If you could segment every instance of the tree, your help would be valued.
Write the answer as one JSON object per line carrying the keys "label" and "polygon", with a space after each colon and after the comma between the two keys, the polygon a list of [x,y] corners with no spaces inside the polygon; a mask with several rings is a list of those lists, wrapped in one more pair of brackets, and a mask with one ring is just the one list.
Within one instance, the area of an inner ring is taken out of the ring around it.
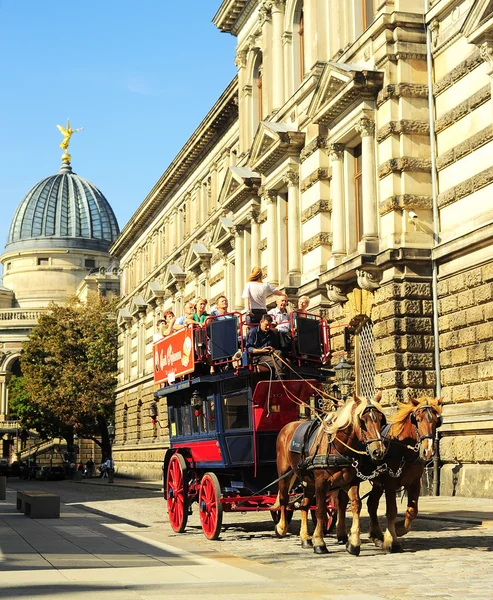
{"label": "tree", "polygon": [[51,304],[49,312],[41,316],[37,325],[31,332],[30,339],[24,344],[21,365],[23,376],[23,392],[22,401],[30,407],[36,428],[53,436],[64,437],[71,451],[74,433],[84,438],[92,439],[101,446],[104,453],[108,454],[110,449],[107,425],[114,413],[117,370],[117,328],[115,316],[115,303],[91,295],[88,302],[84,304],[75,299],[63,306]]}

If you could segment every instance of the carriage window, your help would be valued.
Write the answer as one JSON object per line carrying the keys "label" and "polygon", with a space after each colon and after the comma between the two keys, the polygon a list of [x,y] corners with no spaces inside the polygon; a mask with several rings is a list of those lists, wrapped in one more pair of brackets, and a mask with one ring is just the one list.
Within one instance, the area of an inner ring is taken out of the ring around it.
{"label": "carriage window", "polygon": [[244,393],[223,398],[224,408],[224,426],[225,430],[249,428],[248,394],[245,391]]}
{"label": "carriage window", "polygon": [[170,434],[171,437],[179,436],[183,435],[183,428],[180,411],[180,407],[170,406],[169,405],[169,409],[168,413]]}
{"label": "carriage window", "polygon": [[192,408],[192,433],[206,433],[205,408],[205,404],[202,398],[198,398],[193,402],[195,402]]}
{"label": "carriage window", "polygon": [[191,405],[187,404],[181,407],[181,411],[183,426],[183,435],[190,435],[191,433],[191,427],[190,410],[190,406]]}
{"label": "carriage window", "polygon": [[207,426],[209,432],[216,432],[216,416],[215,407],[214,396],[208,396],[207,401],[206,413],[207,417]]}

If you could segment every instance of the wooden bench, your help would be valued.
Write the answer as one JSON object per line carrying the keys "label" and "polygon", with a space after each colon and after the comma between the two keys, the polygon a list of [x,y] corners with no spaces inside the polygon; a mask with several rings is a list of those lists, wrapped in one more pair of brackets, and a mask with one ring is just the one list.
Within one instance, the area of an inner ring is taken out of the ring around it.
{"label": "wooden bench", "polygon": [[17,510],[32,518],[38,519],[41,518],[56,518],[60,517],[60,497],[51,493],[36,491],[17,491]]}

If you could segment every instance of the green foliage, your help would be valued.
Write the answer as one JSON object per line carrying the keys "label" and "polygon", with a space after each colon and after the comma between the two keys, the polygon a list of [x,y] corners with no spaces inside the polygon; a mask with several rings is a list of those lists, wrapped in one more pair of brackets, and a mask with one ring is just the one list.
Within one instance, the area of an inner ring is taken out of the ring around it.
{"label": "green foliage", "polygon": [[83,437],[99,436],[107,440],[106,423],[113,418],[117,369],[117,327],[114,314],[115,304],[96,297],[91,297],[87,303],[83,304],[74,299],[64,306],[52,305],[50,312],[41,316],[37,326],[32,330],[30,338],[25,344],[21,361],[23,380],[22,392],[34,414],[40,414],[50,422],[40,427],[44,430],[49,429],[52,435],[60,435],[66,438],[74,432]]}

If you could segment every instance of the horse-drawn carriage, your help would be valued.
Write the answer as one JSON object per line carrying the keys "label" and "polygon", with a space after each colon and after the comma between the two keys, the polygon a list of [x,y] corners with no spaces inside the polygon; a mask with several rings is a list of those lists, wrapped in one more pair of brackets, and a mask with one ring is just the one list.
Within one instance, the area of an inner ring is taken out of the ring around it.
{"label": "horse-drawn carriage", "polygon": [[[174,531],[183,533],[194,504],[198,507],[202,528],[207,538],[215,539],[219,536],[224,512],[272,511],[274,521],[278,515],[274,507],[277,496],[276,441],[279,432],[286,424],[300,419],[300,413],[320,398],[320,385],[332,373],[327,366],[330,356],[330,337],[327,322],[317,315],[292,313],[290,325],[292,346],[283,366],[289,372],[281,379],[269,370],[259,371],[244,346],[245,325],[239,312],[211,318],[204,326],[191,326],[170,335],[156,343],[154,349],[155,381],[161,386],[155,393],[156,401],[165,397],[170,444],[163,462],[164,493],[167,504],[170,523]],[[298,494],[293,492],[289,508],[290,517]],[[328,502],[327,518],[332,519],[333,507]]]}

